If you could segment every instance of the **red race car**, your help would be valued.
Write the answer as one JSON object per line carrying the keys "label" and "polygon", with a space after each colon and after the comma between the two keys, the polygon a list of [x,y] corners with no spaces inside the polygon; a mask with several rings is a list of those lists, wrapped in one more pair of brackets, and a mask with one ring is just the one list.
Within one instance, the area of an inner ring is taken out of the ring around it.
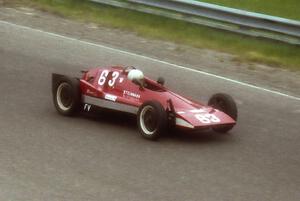
{"label": "red race car", "polygon": [[83,71],[83,76],[79,79],[57,74],[52,74],[52,89],[54,105],[59,113],[63,115],[70,116],[81,110],[88,112],[97,107],[104,108],[130,113],[137,115],[137,122],[141,135],[148,139],[154,140],[160,137],[167,128],[181,128],[191,130],[198,130],[210,128],[217,132],[225,133],[235,126],[237,118],[237,108],[235,103],[231,96],[221,93],[216,94],[211,97],[207,105],[193,101],[177,94],[164,87],[164,79],[160,77],[157,81],[152,80],[144,76],[143,72],[133,67],[129,67],[113,66],[114,67],[96,68],[87,71]]}

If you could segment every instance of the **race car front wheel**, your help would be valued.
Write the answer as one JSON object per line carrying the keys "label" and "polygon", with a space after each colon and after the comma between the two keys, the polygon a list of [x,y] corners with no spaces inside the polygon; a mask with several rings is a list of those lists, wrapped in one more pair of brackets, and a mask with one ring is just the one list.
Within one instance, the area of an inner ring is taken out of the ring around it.
{"label": "race car front wheel", "polygon": [[70,116],[75,114],[78,110],[80,106],[80,95],[79,80],[65,76],[58,75],[54,74],[52,77],[52,82],[53,100],[56,110],[61,114],[66,116]]}
{"label": "race car front wheel", "polygon": [[[236,121],[237,119],[237,108],[236,104],[234,100],[230,95],[222,93],[217,93],[211,97],[208,103],[208,105],[213,107],[225,113],[229,116]],[[231,124],[232,125],[222,125],[214,126],[212,129],[217,132],[221,133],[225,133],[232,129],[235,126]]]}
{"label": "race car front wheel", "polygon": [[139,109],[137,118],[137,122],[141,135],[146,138],[151,140],[155,140],[159,138],[162,135],[166,128],[167,120],[167,116],[166,112],[163,107],[159,102],[155,101],[148,101],[141,105]]}

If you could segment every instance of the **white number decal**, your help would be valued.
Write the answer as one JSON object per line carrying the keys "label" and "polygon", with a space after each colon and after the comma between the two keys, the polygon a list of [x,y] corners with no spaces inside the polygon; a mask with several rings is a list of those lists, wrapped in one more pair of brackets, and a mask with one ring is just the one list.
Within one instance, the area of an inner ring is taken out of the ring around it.
{"label": "white number decal", "polygon": [[220,119],[214,115],[212,113],[211,116],[210,120],[215,123],[221,122],[220,121]]}
{"label": "white number decal", "polygon": [[206,124],[211,123],[211,122],[216,123],[220,122],[220,119],[213,114],[208,114],[209,113],[205,114],[196,114],[195,117],[201,122]]}
{"label": "white number decal", "polygon": [[108,75],[109,71],[108,70],[104,70],[104,72],[103,70],[100,76],[98,82],[99,85],[103,85],[105,83],[106,79],[106,78]]}
{"label": "white number decal", "polygon": [[205,116],[207,115],[203,114],[196,114],[195,116],[200,122],[205,123],[210,123],[210,119]]}
{"label": "white number decal", "polygon": [[116,71],[112,73],[112,78],[113,79],[109,80],[108,85],[112,87],[115,83],[116,79],[119,77],[119,72]]}
{"label": "white number decal", "polygon": [[[99,85],[103,85],[105,82],[109,73],[109,71],[108,70],[104,70],[104,72],[103,70],[99,78],[98,83]],[[112,73],[112,79],[108,81],[108,84],[111,88],[115,83],[116,81],[119,76],[119,72],[116,71]]]}

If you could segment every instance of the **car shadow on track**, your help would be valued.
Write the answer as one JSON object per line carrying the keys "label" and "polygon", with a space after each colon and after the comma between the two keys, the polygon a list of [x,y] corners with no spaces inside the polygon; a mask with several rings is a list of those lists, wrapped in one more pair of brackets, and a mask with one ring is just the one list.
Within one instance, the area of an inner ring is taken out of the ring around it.
{"label": "car shadow on track", "polygon": [[106,124],[113,125],[120,127],[125,127],[131,130],[137,130],[136,117],[135,115],[127,113],[124,113],[112,110],[104,109],[94,109],[93,111],[87,112],[81,112],[80,115],[82,117],[90,120],[93,121],[101,122]]}
{"label": "car shadow on track", "polygon": [[[114,125],[136,133],[138,136],[139,134],[136,116],[131,114],[118,112],[113,110],[103,109],[99,109],[89,112],[81,112],[80,117],[85,118],[92,121],[101,122],[110,125]],[[176,141],[187,142],[192,143],[190,142],[197,143],[224,142],[232,140],[232,136],[229,134],[218,134],[211,130],[189,132],[181,130],[175,129],[170,129],[157,141],[169,141],[167,140]]]}
{"label": "car shadow on track", "polygon": [[201,131],[188,132],[186,131],[177,130],[170,132],[167,133],[167,138],[169,138],[173,140],[173,141],[177,141],[191,143],[217,143],[223,143],[232,141],[233,137],[232,135],[228,134],[221,134],[223,135],[218,134],[211,130]]}

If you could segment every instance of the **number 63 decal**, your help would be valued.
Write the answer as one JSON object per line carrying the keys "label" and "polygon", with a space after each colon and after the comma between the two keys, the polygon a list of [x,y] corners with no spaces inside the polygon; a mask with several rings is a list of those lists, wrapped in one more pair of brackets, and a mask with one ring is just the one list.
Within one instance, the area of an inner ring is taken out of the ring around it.
{"label": "number 63 decal", "polygon": [[[107,70],[103,70],[99,78],[98,83],[99,85],[103,85],[105,82],[109,73],[109,71]],[[112,77],[108,82],[108,84],[111,88],[115,83],[116,81],[119,76],[119,72],[115,71],[112,73]]]}
{"label": "number 63 decal", "polygon": [[195,117],[201,122],[207,124],[212,123],[216,123],[220,122],[220,119],[213,114],[205,113],[207,114],[196,114]]}

